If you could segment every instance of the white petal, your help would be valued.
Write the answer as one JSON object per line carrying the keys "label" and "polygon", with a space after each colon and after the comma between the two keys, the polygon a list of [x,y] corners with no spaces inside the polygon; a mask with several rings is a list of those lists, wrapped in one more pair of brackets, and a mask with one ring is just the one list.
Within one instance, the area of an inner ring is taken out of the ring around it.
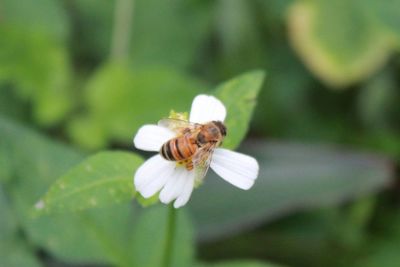
{"label": "white petal", "polygon": [[225,149],[218,148],[214,152],[210,167],[220,176],[225,180],[239,188],[247,190],[254,184],[254,180],[256,179],[258,175],[259,167],[257,161],[253,158],[249,156],[236,152]]}
{"label": "white petal", "polygon": [[174,201],[174,206],[175,208],[179,208],[185,205],[188,201],[189,200],[194,187],[194,183],[195,177],[194,172],[187,180],[181,193],[177,198],[175,202]]}
{"label": "white petal", "polygon": [[153,180],[146,184],[141,187],[140,186],[140,191],[139,191],[143,197],[148,198],[154,195],[159,191],[161,190],[161,189],[174,174],[174,167],[176,166],[168,166],[168,168],[165,168],[165,170],[157,175]]}
{"label": "white petal", "polygon": [[135,136],[133,141],[136,148],[147,151],[159,151],[162,145],[167,141],[176,136],[173,132],[166,128],[155,125],[145,125],[140,128]]}
{"label": "white petal", "polygon": [[152,183],[157,181],[157,182],[161,184],[160,189],[164,185],[168,177],[167,175],[174,170],[175,166],[175,162],[170,162],[164,159],[158,154],[149,159],[140,166],[137,170],[134,176],[134,184],[137,191],[141,193],[145,197],[150,197],[148,190],[148,186],[157,186]]}
{"label": "white petal", "polygon": [[204,123],[209,122],[214,120],[219,121],[224,121],[226,114],[226,109],[222,102],[216,98],[212,96],[204,95],[197,95],[193,101],[190,114],[189,122],[200,123]]}
{"label": "white petal", "polygon": [[161,202],[167,204],[169,203],[179,195],[180,195],[184,187],[189,172],[184,168],[182,167],[177,167],[174,172],[173,177],[170,178],[165,186],[161,191],[159,197]]}

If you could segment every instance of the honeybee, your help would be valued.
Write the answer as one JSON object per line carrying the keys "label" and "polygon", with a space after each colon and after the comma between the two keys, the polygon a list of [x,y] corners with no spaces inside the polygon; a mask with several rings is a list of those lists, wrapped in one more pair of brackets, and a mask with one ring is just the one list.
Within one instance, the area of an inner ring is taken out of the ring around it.
{"label": "honeybee", "polygon": [[194,169],[196,173],[195,176],[197,180],[203,178],[207,171],[211,161],[212,154],[215,148],[221,145],[222,142],[227,133],[226,126],[220,121],[213,121],[203,124],[193,123],[183,120],[167,118],[159,121],[158,125],[168,128],[177,133],[177,137],[171,139],[163,144],[160,150],[160,153],[163,158],[169,161],[175,161],[179,164],[183,164],[189,171]]}

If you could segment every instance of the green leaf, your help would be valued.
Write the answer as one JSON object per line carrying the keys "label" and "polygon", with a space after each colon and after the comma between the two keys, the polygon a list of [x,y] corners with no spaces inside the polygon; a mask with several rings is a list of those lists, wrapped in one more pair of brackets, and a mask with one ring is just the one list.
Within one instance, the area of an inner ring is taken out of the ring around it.
{"label": "green leaf", "polygon": [[159,194],[156,194],[149,198],[144,198],[139,192],[135,197],[139,204],[143,207],[147,207],[155,204],[159,202]]}
{"label": "green leaf", "polygon": [[[26,120],[29,116],[28,108],[27,107],[21,100],[17,95],[15,91],[10,86],[4,85],[0,85],[0,114],[7,117],[22,121]],[[0,181],[1,179],[1,174],[0,176]],[[1,165],[1,160],[0,163]]]}
{"label": "green leaf", "polygon": [[246,226],[254,226],[294,211],[318,207],[336,205],[342,201],[370,194],[380,190],[391,182],[393,178],[392,164],[388,159],[375,155],[349,151],[344,151],[328,146],[256,141],[245,145],[247,153],[257,159],[260,165],[260,174],[252,189],[243,191],[228,184],[216,175],[208,176],[201,188],[195,191],[191,200],[188,204],[195,222],[198,226],[198,236],[203,240],[213,239],[247,229]]}
{"label": "green leaf", "polygon": [[55,179],[80,162],[84,155],[74,150],[0,117],[0,152],[8,156],[6,164],[8,168],[6,182],[11,204],[26,236],[30,243],[41,248],[53,256],[66,262],[85,263],[106,263],[121,266],[130,266],[129,257],[131,250],[129,246],[132,233],[132,226],[134,222],[134,214],[131,203],[127,203],[106,208],[83,211],[78,213],[60,214],[55,214],[51,216],[42,216],[33,220],[31,213],[32,207],[55,181]]}
{"label": "green leaf", "polygon": [[335,1],[313,0],[311,1],[298,1],[294,3],[289,12],[289,33],[293,46],[299,55],[313,73],[330,86],[339,87],[343,87],[361,80],[367,77],[384,64],[390,51],[387,38],[380,30],[372,26],[369,16],[363,7],[364,2],[360,1],[353,1],[341,0]]}
{"label": "green leaf", "polygon": [[1,266],[12,267],[38,267],[43,266],[39,261],[31,250],[27,248],[27,246],[20,241],[10,241],[6,243],[0,242],[0,262]]}
{"label": "green leaf", "polygon": [[400,245],[400,218],[397,208],[388,206],[381,209],[375,218],[379,231],[373,231],[374,236],[366,243],[363,250],[358,255],[356,262],[353,266],[358,267],[374,267],[381,266],[394,267],[400,265],[400,256],[398,252],[398,249]]}
{"label": "green leaf", "polygon": [[52,37],[52,39],[65,40],[67,37],[69,30],[69,26],[67,13],[60,1],[48,0],[38,0],[34,2],[27,0],[21,0],[17,2],[12,0],[3,0],[1,3],[1,7],[3,15],[2,23],[8,26],[23,29],[29,31],[43,33]]}
{"label": "green leaf", "polygon": [[228,148],[236,148],[245,136],[247,132],[252,115],[253,110],[256,104],[257,97],[264,78],[264,72],[257,70],[241,75],[218,86],[215,91],[215,96],[219,98],[223,102],[227,109],[227,117],[225,121],[228,131],[227,137],[224,141],[224,146]]}
{"label": "green leaf", "polygon": [[[55,257],[66,262],[77,263],[93,263],[112,264],[120,266],[129,266],[130,261],[128,256],[131,254],[130,241],[130,236],[132,236],[132,225],[134,224],[135,218],[131,203],[125,203],[111,207],[87,210],[78,213],[58,214],[36,218],[30,216],[31,207],[21,201],[29,202],[25,199],[16,202],[18,211],[23,214],[21,218],[24,222],[24,230],[28,232],[29,239],[37,246],[43,248]],[[13,199],[22,198],[21,195],[15,194]],[[33,204],[30,200],[29,204]]]}
{"label": "green leaf", "polygon": [[22,3],[10,0],[6,0],[1,2],[1,7],[4,14],[0,28],[0,70],[0,84],[4,82],[13,86],[23,100],[32,102],[33,116],[42,125],[51,125],[61,120],[71,109],[74,103],[70,89],[71,70],[66,47],[63,43],[68,38],[68,18],[60,1],[45,0],[33,1],[22,0]]}
{"label": "green leaf", "polygon": [[98,70],[90,80],[85,88],[85,101],[89,112],[81,115],[69,125],[69,131],[74,140],[85,147],[96,148],[103,146],[112,140],[124,143],[130,142],[136,132],[142,124],[157,123],[162,117],[167,117],[171,109],[178,111],[188,111],[193,97],[204,88],[197,80],[173,69],[162,67],[150,67],[143,69],[131,69],[126,64],[106,64]]}
{"label": "green leaf", "polygon": [[279,266],[274,264],[265,263],[254,261],[244,261],[240,260],[242,261],[223,262],[215,263],[205,263],[197,265],[195,266],[198,267],[279,267],[280,265]]}
{"label": "green leaf", "polygon": [[[145,209],[139,218],[135,227],[133,243],[133,252],[132,257],[136,266],[147,267],[157,267],[162,266],[162,259],[165,248],[166,240],[166,233],[168,218],[168,207],[159,205]],[[191,224],[183,210],[175,210],[176,216],[175,235],[173,240],[172,261],[171,266],[178,267],[183,267],[192,266],[193,256],[194,258],[194,247],[193,230]]]}
{"label": "green leaf", "polygon": [[376,242],[372,249],[369,250],[364,257],[357,262],[358,263],[353,266],[358,267],[376,267],[380,266],[391,267],[396,267],[400,265],[400,257],[398,253],[398,249],[400,244],[399,240],[396,241],[392,240],[386,241]]}
{"label": "green leaf", "polygon": [[132,180],[133,174],[137,167],[141,165],[143,161],[140,157],[132,153],[122,152],[102,152],[88,158],[81,163],[70,170],[56,181],[42,199],[36,204],[35,209],[41,213],[83,210],[89,208],[104,206],[131,200],[135,193]]}
{"label": "green leaf", "polygon": [[387,32],[390,38],[392,38],[395,43],[398,47],[400,43],[400,2],[396,0],[380,1],[368,0],[370,1],[363,1],[363,7],[368,10],[373,20],[378,26],[382,27],[383,30]]}
{"label": "green leaf", "polygon": [[[43,34],[34,32],[32,33],[26,31],[3,27],[0,26],[0,34],[4,37],[0,39],[0,83],[6,83],[10,84],[14,87],[20,98],[33,104],[33,117],[40,123],[47,125],[56,123],[64,117],[71,109],[73,105],[72,93],[70,87],[71,71],[66,48],[56,42],[48,36]],[[19,51],[19,53],[14,53],[14,51]]]}
{"label": "green leaf", "polygon": [[17,222],[15,216],[12,211],[12,208],[10,207],[9,202],[4,192],[3,186],[0,183],[0,214],[2,215],[0,219],[0,244],[5,240],[9,240],[13,238],[17,231]]}

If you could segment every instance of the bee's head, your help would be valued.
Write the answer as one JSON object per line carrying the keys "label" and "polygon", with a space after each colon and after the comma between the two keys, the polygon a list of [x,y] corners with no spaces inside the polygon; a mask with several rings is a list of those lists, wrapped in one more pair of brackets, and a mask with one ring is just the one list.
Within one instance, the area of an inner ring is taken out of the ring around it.
{"label": "bee's head", "polygon": [[220,121],[213,121],[213,123],[217,126],[220,131],[221,134],[225,137],[227,134],[227,129],[225,125]]}

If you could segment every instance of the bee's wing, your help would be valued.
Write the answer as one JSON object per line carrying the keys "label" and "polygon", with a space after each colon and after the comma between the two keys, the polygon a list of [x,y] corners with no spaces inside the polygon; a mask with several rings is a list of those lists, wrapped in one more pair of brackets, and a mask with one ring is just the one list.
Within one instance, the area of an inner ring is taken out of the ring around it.
{"label": "bee's wing", "polygon": [[192,159],[195,173],[195,181],[198,181],[202,179],[206,174],[210,165],[212,157],[212,155],[217,145],[216,143],[210,143],[200,148],[195,154]]}
{"label": "bee's wing", "polygon": [[198,124],[192,123],[188,121],[184,120],[168,118],[167,118],[160,120],[158,123],[158,125],[169,129],[177,133],[181,133],[186,129],[187,129],[191,130],[196,128]]}

